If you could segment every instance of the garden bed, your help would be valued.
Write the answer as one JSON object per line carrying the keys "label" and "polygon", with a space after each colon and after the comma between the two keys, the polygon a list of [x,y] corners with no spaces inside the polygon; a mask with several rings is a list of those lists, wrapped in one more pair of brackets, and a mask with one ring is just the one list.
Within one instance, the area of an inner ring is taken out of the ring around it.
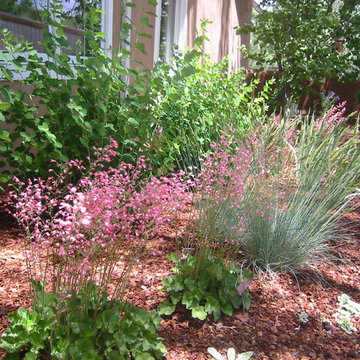
{"label": "garden bed", "polygon": [[[359,250],[360,226],[352,244],[340,246],[337,251],[352,263],[338,263],[333,266],[322,264],[316,269],[310,269],[297,279],[289,275],[278,275],[260,281],[257,277],[250,287],[252,302],[249,312],[236,311],[233,316],[224,317],[215,323],[210,319],[203,321],[192,319],[187,311],[180,309],[170,316],[164,316],[160,333],[168,350],[167,359],[210,359],[207,348],[211,346],[222,352],[232,346],[239,352],[254,351],[253,359],[335,359],[360,359],[360,332],[345,333],[337,324],[333,315],[338,309],[338,295],[347,294],[353,301],[360,302],[360,265]],[[2,204],[0,218],[0,333],[8,326],[7,314],[21,307],[30,307],[25,263],[15,222],[4,210],[6,205]],[[161,280],[171,274],[172,263],[164,257],[175,250],[175,236],[171,229],[163,229],[162,234],[147,243],[147,254],[135,265],[126,296],[127,300],[136,306],[150,310],[156,308],[159,303],[166,299]],[[308,323],[302,324],[297,315],[304,311],[308,316]],[[353,211],[349,216],[353,220],[360,221],[360,211]],[[353,322],[360,331],[360,318],[353,317]],[[331,321],[332,325],[322,321],[325,317]],[[317,281],[317,275],[322,275],[323,282]],[[0,352],[0,358],[4,357],[4,352]]]}

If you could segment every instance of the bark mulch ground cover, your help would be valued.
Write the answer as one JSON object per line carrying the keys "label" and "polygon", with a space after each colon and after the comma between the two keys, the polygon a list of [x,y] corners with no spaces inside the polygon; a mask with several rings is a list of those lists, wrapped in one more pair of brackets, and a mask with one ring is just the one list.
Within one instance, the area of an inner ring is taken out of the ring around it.
{"label": "bark mulch ground cover", "polygon": [[[199,360],[211,358],[206,349],[211,346],[223,353],[229,347],[234,347],[238,352],[255,351],[253,359],[287,360],[294,359],[308,360],[313,359],[341,360],[348,359],[360,359],[360,318],[354,318],[354,323],[359,331],[347,334],[337,325],[333,315],[338,309],[338,295],[347,294],[353,301],[360,302],[360,211],[354,211],[348,216],[359,223],[358,234],[353,241],[336,249],[348,262],[339,262],[334,265],[321,264],[315,269],[309,269],[300,277],[296,278],[286,274],[255,280],[251,285],[252,304],[248,313],[237,311],[232,317],[225,317],[215,323],[210,319],[202,321],[192,319],[186,311],[180,309],[171,316],[164,317],[160,334],[168,350],[167,359]],[[19,232],[13,219],[5,211],[3,203],[0,207],[0,334],[4,331],[8,325],[7,314],[21,307],[30,307],[25,262],[19,240]],[[162,291],[161,279],[172,274],[171,269],[172,263],[164,257],[175,249],[175,240],[170,231],[147,243],[147,254],[136,264],[128,289],[126,299],[135,305],[147,309],[154,309],[167,296]],[[302,312],[306,312],[309,319],[308,323],[302,325],[297,314]],[[323,321],[324,317],[332,321],[331,325]],[[0,360],[5,355],[0,349]],[[320,274],[323,281],[317,280]]]}

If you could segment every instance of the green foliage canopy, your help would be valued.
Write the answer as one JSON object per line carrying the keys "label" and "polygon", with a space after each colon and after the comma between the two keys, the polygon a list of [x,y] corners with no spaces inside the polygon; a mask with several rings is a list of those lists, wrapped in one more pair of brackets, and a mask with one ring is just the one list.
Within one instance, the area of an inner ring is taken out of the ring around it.
{"label": "green foliage canopy", "polygon": [[[246,25],[238,30],[238,33],[252,33],[254,37],[254,49],[249,52],[249,58],[253,59],[259,70],[275,66],[280,74],[278,84],[282,91],[282,95],[287,94],[297,95],[304,90],[303,81],[317,81],[323,78],[330,78],[337,76],[344,80],[356,80],[359,74],[360,66],[360,36],[358,31],[360,24],[360,6],[356,0],[263,0],[260,5],[265,9],[256,16],[254,23]],[[340,38],[345,41],[342,54],[335,50],[335,41]]]}

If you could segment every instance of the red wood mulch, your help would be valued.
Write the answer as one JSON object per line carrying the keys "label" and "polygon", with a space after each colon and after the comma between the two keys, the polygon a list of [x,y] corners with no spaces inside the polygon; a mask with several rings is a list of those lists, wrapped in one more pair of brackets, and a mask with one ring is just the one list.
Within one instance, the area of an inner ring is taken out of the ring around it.
{"label": "red wood mulch", "polygon": [[[327,281],[322,283],[317,280],[315,272],[310,270],[297,279],[289,275],[279,275],[270,279],[255,280],[251,286],[252,304],[248,314],[238,310],[232,317],[225,317],[216,323],[210,320],[204,321],[193,320],[185,313],[181,311],[163,319],[160,334],[168,350],[167,359],[201,360],[210,358],[206,349],[211,346],[221,351],[233,346],[238,352],[255,351],[254,359],[268,359],[272,360],[283,359],[326,359],[330,360],[360,359],[360,320],[355,318],[354,323],[359,330],[348,335],[337,326],[333,315],[338,309],[338,296],[346,292],[355,302],[360,302],[360,256],[359,252],[360,236],[360,212],[355,211],[348,216],[359,222],[358,232],[359,236],[355,237],[353,243],[342,246],[337,250],[352,263],[339,263],[335,266],[322,264],[316,270]],[[18,238],[18,231],[12,218],[4,212],[4,204],[0,209],[0,334],[4,331],[7,325],[7,314],[19,307],[29,307],[28,285],[24,260]],[[175,250],[174,239],[168,235],[148,243],[148,255],[136,264],[126,299],[137,306],[149,309],[155,308],[166,296],[162,291],[161,279],[171,274],[171,263],[163,256]],[[309,322],[301,327],[297,315],[303,311],[309,315]],[[323,317],[332,320],[332,327],[322,322]],[[0,360],[5,355],[0,349]]]}

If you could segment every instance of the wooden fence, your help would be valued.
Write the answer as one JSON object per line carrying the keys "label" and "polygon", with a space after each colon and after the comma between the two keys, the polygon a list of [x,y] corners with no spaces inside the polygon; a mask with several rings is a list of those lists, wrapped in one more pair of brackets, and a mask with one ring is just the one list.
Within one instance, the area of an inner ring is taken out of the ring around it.
{"label": "wooden fence", "polygon": [[[312,82],[305,84],[310,87],[313,91],[306,94],[301,97],[298,102],[298,109],[304,113],[316,108],[321,107],[321,99],[319,95],[316,95],[315,91],[318,93],[323,93],[326,95],[331,95],[335,97],[337,104],[346,100],[346,115],[348,115],[355,112],[354,118],[355,117],[360,114],[360,81],[344,83],[337,78],[330,79],[324,79],[320,86]],[[276,72],[274,71],[267,70],[256,73],[252,70],[247,70],[247,81],[250,81],[255,78],[260,80],[257,91],[261,90],[266,82],[271,79],[276,77]]]}

